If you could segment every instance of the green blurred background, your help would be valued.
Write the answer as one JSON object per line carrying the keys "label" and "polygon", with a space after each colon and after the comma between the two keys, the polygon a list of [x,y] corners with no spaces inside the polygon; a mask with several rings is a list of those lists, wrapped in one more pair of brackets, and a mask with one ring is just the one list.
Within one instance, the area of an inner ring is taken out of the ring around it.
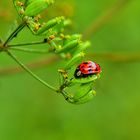
{"label": "green blurred background", "polygon": [[[73,19],[73,33],[75,32],[84,33],[84,37],[92,41],[92,47],[88,50],[90,54],[86,58],[97,62],[101,65],[102,69],[101,79],[96,82],[96,86],[97,96],[89,103],[81,105],[73,105],[68,103],[60,96],[52,92],[28,75],[29,74],[23,73],[11,74],[3,71],[3,69],[16,66],[18,65],[5,54],[1,52],[0,57],[0,140],[139,140],[140,138],[140,1],[138,0],[60,0],[56,0],[56,4],[48,12],[48,16],[62,14]],[[12,0],[0,0],[0,36],[5,40],[16,17],[16,12],[12,4]],[[58,84],[58,78],[57,69],[63,64],[55,62],[50,65],[42,67],[33,71],[50,83],[54,85]],[[14,52],[22,61],[26,63],[45,58],[46,60],[46,55],[28,54],[29,53]],[[25,29],[14,42],[28,42],[35,39],[29,31]]]}

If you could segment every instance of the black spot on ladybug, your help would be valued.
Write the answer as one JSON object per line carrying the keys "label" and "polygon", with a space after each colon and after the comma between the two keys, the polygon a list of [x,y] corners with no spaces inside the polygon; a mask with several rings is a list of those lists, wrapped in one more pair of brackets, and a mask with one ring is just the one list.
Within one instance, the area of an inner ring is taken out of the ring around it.
{"label": "black spot on ladybug", "polygon": [[93,67],[91,66],[93,65],[89,65],[89,68]]}
{"label": "black spot on ladybug", "polygon": [[88,62],[83,62],[83,64],[88,64]]}
{"label": "black spot on ladybug", "polygon": [[90,72],[92,72],[92,69],[87,70]]}

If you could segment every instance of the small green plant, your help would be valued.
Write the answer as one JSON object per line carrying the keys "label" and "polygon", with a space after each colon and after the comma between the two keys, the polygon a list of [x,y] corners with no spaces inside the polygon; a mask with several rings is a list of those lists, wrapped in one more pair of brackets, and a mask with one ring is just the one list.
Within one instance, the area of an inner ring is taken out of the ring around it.
{"label": "small green plant", "polygon": [[[64,28],[71,23],[69,19],[65,19],[63,16],[54,18],[45,22],[43,20],[39,14],[45,10],[53,4],[53,0],[13,0],[14,5],[20,18],[20,22],[16,29],[11,33],[8,37],[6,41],[0,43],[0,52],[5,52],[23,68],[27,72],[33,77],[52,90],[58,93],[63,95],[66,100],[70,103],[79,104],[87,102],[94,97],[96,93],[94,89],[93,90],[93,85],[96,79],[100,78],[100,69],[99,65],[93,62],[89,61],[84,62],[77,66],[77,64],[81,62],[85,54],[85,50],[90,46],[90,42],[86,41],[86,42],[82,41],[82,36],[79,34],[68,35],[64,33]],[[56,88],[46,82],[39,77],[35,74],[18,59],[10,50],[17,50],[25,52],[40,53],[53,53],[60,56],[62,59],[66,60],[64,67],[58,70],[60,77],[60,86]],[[15,44],[11,45],[10,42],[21,32],[24,27],[27,27],[31,31],[33,35],[42,37],[44,41],[31,43]],[[39,49],[23,48],[20,46],[26,46],[44,44],[48,44],[49,48],[45,50]],[[75,70],[75,74],[71,75],[70,73],[74,73],[72,69],[74,66]],[[75,88],[75,93],[71,93],[72,90],[73,92]]]}

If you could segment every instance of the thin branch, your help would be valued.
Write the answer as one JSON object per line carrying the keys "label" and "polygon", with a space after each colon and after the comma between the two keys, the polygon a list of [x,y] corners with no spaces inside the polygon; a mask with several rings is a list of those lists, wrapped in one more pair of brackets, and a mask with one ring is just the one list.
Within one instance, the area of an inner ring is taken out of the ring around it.
{"label": "thin branch", "polygon": [[25,27],[26,23],[24,22],[22,22],[10,35],[4,43],[3,45],[4,47],[15,37],[16,37],[19,32]]}
{"label": "thin branch", "polygon": [[115,15],[121,11],[126,5],[126,3],[127,5],[129,1],[132,1],[130,0],[120,0],[118,1],[117,2],[117,3],[110,7],[112,8],[108,9],[106,10],[108,11],[103,11],[103,14],[100,16],[94,21],[90,24],[84,32],[83,35],[85,40],[86,39],[90,37],[102,28],[105,24],[111,20],[114,16]]}
{"label": "thin branch", "polygon": [[41,79],[39,78],[41,77],[39,77],[35,74],[26,66],[19,60],[16,58],[17,57],[10,52],[8,50],[7,53],[16,63],[20,65],[22,69],[23,69],[30,75],[35,79],[50,89],[54,91],[57,91],[57,89],[47,83]]}
{"label": "thin branch", "polygon": [[24,46],[37,45],[48,43],[45,39],[44,41],[34,42],[28,43],[18,44],[8,45],[8,47],[15,47],[20,46]]}
{"label": "thin branch", "polygon": [[[34,69],[38,69],[46,67],[49,65],[57,62],[61,60],[60,59],[58,56],[52,56],[51,58],[50,56],[48,60],[48,57],[45,57],[44,59],[44,57],[37,60],[35,60],[25,65],[28,67],[33,70]],[[0,76],[6,76],[14,74],[19,74],[17,73],[26,72],[18,66],[14,66],[12,67],[11,67],[0,69]]]}
{"label": "thin branch", "polygon": [[11,50],[25,52],[30,53],[34,53],[45,54],[50,52],[47,50],[36,49],[26,48],[22,48],[14,47],[10,47],[12,48],[8,48]]}

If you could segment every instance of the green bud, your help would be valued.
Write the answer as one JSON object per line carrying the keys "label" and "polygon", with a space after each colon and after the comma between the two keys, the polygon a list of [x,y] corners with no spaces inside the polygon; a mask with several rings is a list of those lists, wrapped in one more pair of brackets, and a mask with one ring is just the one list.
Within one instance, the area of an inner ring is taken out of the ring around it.
{"label": "green bud", "polygon": [[71,25],[72,23],[73,22],[69,19],[66,19],[64,22],[64,26],[66,27]]}
{"label": "green bud", "polygon": [[80,34],[74,34],[70,36],[70,40],[77,39],[79,39],[79,41],[82,37],[82,35]]}
{"label": "green bud", "polygon": [[56,53],[64,53],[68,52],[72,49],[76,47],[77,47],[78,43],[79,45],[79,40],[74,40],[70,41],[61,48],[57,50],[56,49]]}
{"label": "green bud", "polygon": [[83,104],[88,102],[93,99],[93,98],[96,94],[95,90],[90,90],[86,95],[81,98],[77,99],[79,100],[74,100],[74,102],[72,103],[77,104]]}
{"label": "green bud", "polygon": [[21,16],[22,17],[24,13],[24,7],[23,9],[24,5],[24,1],[22,0],[23,1],[13,0],[13,3],[20,17]]}
{"label": "green bud", "polygon": [[73,54],[78,54],[76,53],[82,52],[88,48],[91,44],[88,40],[87,42],[82,43],[78,46],[77,47],[75,51],[74,50]]}
{"label": "green bud", "polygon": [[[65,97],[68,102],[74,104],[78,104],[76,105],[81,104],[83,104],[87,102],[88,102],[93,99],[93,98],[96,94],[95,90],[90,89],[89,91],[84,94],[82,94],[84,95],[79,98],[76,98],[69,95],[65,95]],[[77,92],[77,94],[78,94],[78,93]]]}
{"label": "green bud", "polygon": [[48,31],[48,30],[52,28],[64,20],[64,17],[57,17],[55,18],[51,20],[50,20],[40,28],[37,32],[38,35]]}
{"label": "green bud", "polygon": [[87,83],[85,84],[81,84],[76,93],[74,94],[73,99],[73,100],[77,100],[83,97],[91,90],[93,83],[89,83],[91,84]]}
{"label": "green bud", "polygon": [[64,30],[64,21],[66,20],[62,20],[61,22],[52,28],[52,30],[56,32],[56,34],[62,33]]}
{"label": "green bud", "polygon": [[83,37],[79,34],[75,34],[71,35],[72,36],[68,35],[64,36],[64,42],[63,43],[64,45],[70,42],[70,41],[77,40],[81,40],[81,37]]}
{"label": "green bud", "polygon": [[35,16],[40,13],[46,9],[51,5],[53,4],[53,0],[35,0],[33,1],[26,7],[24,15],[29,16]]}
{"label": "green bud", "polygon": [[25,16],[27,17],[24,17],[24,19],[26,22],[28,26],[32,33],[36,35],[36,32],[40,27],[41,26],[39,22],[34,22],[33,18],[29,17]]}
{"label": "green bud", "polygon": [[66,70],[70,69],[73,65],[79,61],[84,57],[84,52],[83,54],[82,52],[74,56],[69,60],[64,68]]}
{"label": "green bud", "polygon": [[49,29],[45,31],[41,34],[38,35],[42,35],[48,37],[52,35],[56,35],[55,36],[63,31],[64,27],[64,19],[62,16],[62,20],[56,24],[56,25]]}
{"label": "green bud", "polygon": [[52,30],[56,35],[59,34],[59,35],[64,32],[65,24],[66,19],[63,20],[58,24],[52,28]]}
{"label": "green bud", "polygon": [[78,46],[73,49],[69,51],[71,55],[72,53],[73,56],[81,52],[83,52],[90,46],[90,42],[88,41],[86,42],[82,42],[78,44],[80,45],[76,45]]}

